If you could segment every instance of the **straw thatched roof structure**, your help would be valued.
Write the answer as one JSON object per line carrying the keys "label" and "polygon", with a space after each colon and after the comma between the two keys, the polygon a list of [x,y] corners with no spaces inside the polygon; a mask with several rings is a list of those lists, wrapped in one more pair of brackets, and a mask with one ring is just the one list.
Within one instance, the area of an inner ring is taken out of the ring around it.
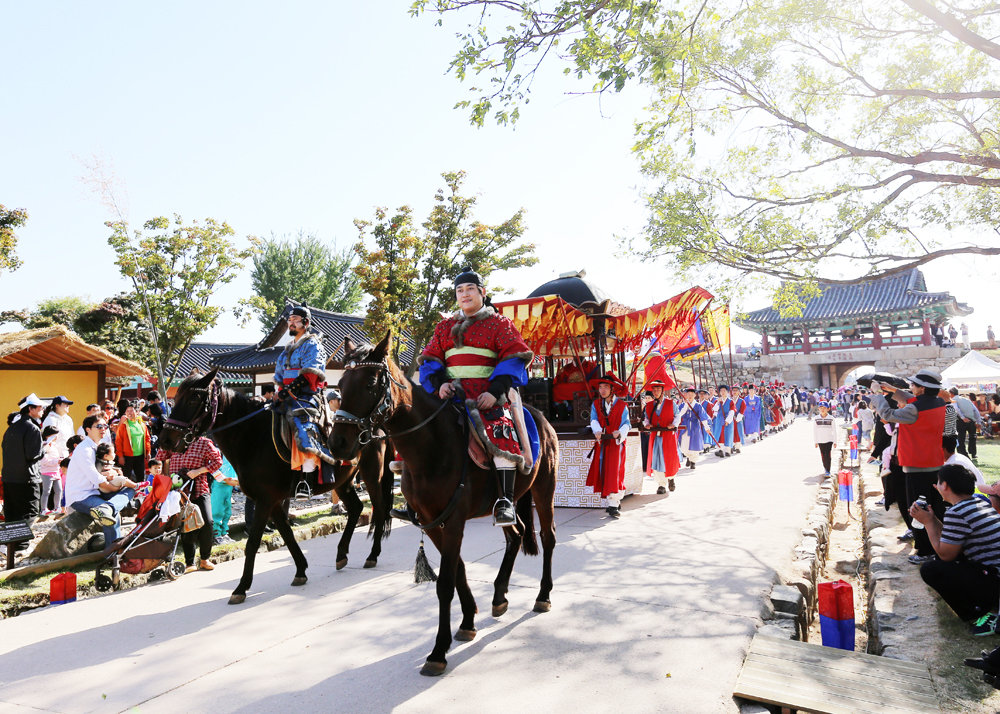
{"label": "straw thatched roof structure", "polygon": [[51,327],[0,334],[0,365],[104,365],[107,381],[126,382],[133,377],[150,378],[149,370],[140,364],[126,360],[100,347],[90,345],[64,326]]}

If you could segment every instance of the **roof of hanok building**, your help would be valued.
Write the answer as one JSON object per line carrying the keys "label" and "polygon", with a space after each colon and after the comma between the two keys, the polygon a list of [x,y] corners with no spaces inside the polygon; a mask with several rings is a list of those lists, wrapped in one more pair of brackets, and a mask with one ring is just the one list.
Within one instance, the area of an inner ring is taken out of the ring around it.
{"label": "roof of hanok building", "polygon": [[65,327],[57,326],[0,334],[0,364],[11,365],[104,365],[107,381],[125,381],[134,376],[145,376],[149,374],[148,368],[120,357],[100,347],[89,344]]}
{"label": "roof of hanok building", "polygon": [[[244,346],[225,352],[220,352],[213,357],[212,364],[228,371],[247,374],[261,372],[275,367],[277,358],[283,348],[277,345],[287,331],[287,318],[292,308],[298,304],[287,300],[286,305],[268,334],[256,344]],[[329,358],[328,364],[341,356],[344,340],[349,337],[358,344],[370,342],[371,338],[362,329],[364,317],[326,311],[308,306],[312,316],[310,327],[321,336]],[[400,356],[401,363],[408,364],[414,360],[415,346],[410,343]]]}
{"label": "roof of hanok building", "polygon": [[850,285],[820,284],[821,294],[809,300],[800,316],[782,317],[777,309],[770,307],[751,312],[736,320],[741,326],[751,329],[772,326],[797,325],[835,321],[849,321],[888,315],[938,312],[941,316],[961,316],[970,314],[973,310],[968,305],[958,302],[949,292],[928,292],[923,274],[919,269],[914,268],[907,271]]}
{"label": "roof of hanok building", "polygon": [[[253,346],[240,343],[199,343],[192,342],[182,357],[175,379],[180,380],[191,374],[193,369],[197,369],[203,373],[207,373],[212,367],[216,366],[214,359],[220,354],[224,354]],[[249,383],[253,380],[245,374],[221,369],[218,376],[226,382],[233,383]]]}

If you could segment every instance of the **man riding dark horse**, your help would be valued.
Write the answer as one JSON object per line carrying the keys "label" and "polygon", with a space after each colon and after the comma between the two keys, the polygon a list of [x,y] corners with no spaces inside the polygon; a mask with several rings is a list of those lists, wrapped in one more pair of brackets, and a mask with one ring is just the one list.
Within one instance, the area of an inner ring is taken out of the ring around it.
{"label": "man riding dark horse", "polygon": [[326,410],[323,397],[326,385],[325,370],[327,359],[326,351],[319,336],[310,330],[311,312],[306,306],[294,306],[287,319],[288,333],[292,339],[277,358],[274,379],[276,389],[274,398],[276,410],[291,417],[295,427],[295,435],[292,446],[291,468],[300,471],[305,475],[316,471],[318,464],[321,470],[321,482],[327,482],[332,476],[332,461],[316,421],[321,410]]}
{"label": "man riding dark horse", "polygon": [[[493,509],[494,525],[509,526],[517,523],[513,499],[516,470],[530,467],[530,455],[527,461],[518,434],[521,430],[515,422],[522,414],[517,388],[527,383],[527,366],[534,356],[510,319],[500,315],[490,302],[482,278],[468,266],[455,279],[454,284],[459,310],[438,324],[430,341],[418,359],[420,383],[426,391],[444,400],[464,398],[471,422],[497,470],[502,491]],[[515,408],[512,416],[511,403]]]}

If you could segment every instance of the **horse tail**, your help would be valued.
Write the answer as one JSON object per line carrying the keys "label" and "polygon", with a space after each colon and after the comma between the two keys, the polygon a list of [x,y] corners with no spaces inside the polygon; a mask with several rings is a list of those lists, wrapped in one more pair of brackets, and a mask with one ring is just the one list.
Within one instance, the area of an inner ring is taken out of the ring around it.
{"label": "horse tail", "polygon": [[516,508],[517,514],[524,527],[524,532],[522,538],[522,552],[527,555],[539,555],[538,543],[534,526],[534,515],[532,505],[532,497],[530,489],[517,501]]}

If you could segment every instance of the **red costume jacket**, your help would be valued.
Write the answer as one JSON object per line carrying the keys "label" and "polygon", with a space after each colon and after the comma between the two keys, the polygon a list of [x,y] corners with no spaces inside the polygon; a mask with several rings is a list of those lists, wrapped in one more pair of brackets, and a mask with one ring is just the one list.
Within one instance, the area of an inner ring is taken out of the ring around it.
{"label": "red costume jacket", "polygon": [[[620,445],[613,439],[609,438],[601,440],[595,449],[586,484],[603,497],[624,490],[626,447],[624,442]],[[604,436],[610,436],[621,424],[626,405],[622,399],[617,399],[606,416],[602,404],[603,400],[599,398],[594,403],[597,419]]]}
{"label": "red costume jacket", "polygon": [[[674,415],[674,402],[670,399],[662,396],[661,401],[663,405],[658,414],[656,412],[656,402],[650,401],[644,407],[644,421],[649,422],[652,430],[650,435],[648,457],[646,467],[646,474],[651,473],[654,459],[654,449],[661,450],[665,474],[669,477],[676,474],[680,466],[676,438],[676,431],[673,427]],[[657,431],[656,428],[672,429],[668,431]]]}

